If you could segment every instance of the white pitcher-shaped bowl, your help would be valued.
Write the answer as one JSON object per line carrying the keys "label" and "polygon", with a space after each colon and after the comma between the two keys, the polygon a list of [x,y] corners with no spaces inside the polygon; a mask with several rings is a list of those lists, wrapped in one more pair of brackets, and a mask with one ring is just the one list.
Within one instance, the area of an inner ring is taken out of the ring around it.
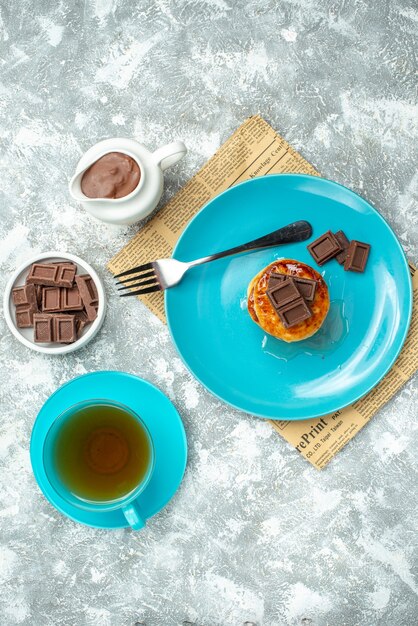
{"label": "white pitcher-shaped bowl", "polygon": [[[98,143],[88,150],[79,161],[76,171],[69,184],[69,190],[72,197],[81,203],[86,210],[97,219],[108,223],[119,224],[132,224],[142,219],[151,213],[157,205],[162,195],[164,182],[163,171],[178,162],[186,153],[187,149],[182,141],[175,141],[151,152],[144,146],[135,140],[124,138],[111,138]],[[99,159],[109,152],[118,152],[126,154],[136,161],[141,171],[141,176],[137,187],[129,194],[120,198],[89,198],[81,191],[81,179],[86,170]]]}

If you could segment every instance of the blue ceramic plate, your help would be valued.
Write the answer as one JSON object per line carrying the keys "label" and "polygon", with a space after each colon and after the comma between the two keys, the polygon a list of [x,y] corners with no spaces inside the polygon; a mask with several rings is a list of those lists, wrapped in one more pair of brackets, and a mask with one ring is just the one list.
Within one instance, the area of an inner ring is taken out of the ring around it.
{"label": "blue ceramic plate", "polygon": [[94,513],[77,508],[67,503],[50,487],[43,468],[42,459],[43,443],[47,432],[55,418],[73,404],[93,398],[111,400],[124,404],[140,415],[146,424],[153,439],[155,450],[155,466],[153,474],[146,488],[137,498],[145,519],[150,518],[162,509],[174,495],[180,484],[185,470],[187,455],[187,443],[184,429],[180,416],[171,402],[162,392],[149,383],[133,375],[121,372],[101,371],[80,376],[63,385],[46,401],[38,415],[33,428],[30,449],[31,460],[35,477],[43,493],[50,503],[63,514],[78,522],[98,528],[115,529],[129,526],[124,515],[120,510]]}
{"label": "blue ceramic plate", "polygon": [[[261,417],[294,420],[315,417],[331,413],[353,402],[371,390],[390,368],[404,343],[410,321],[412,305],[411,282],[406,258],[394,233],[379,213],[363,199],[345,187],[317,177],[285,174],[260,177],[233,187],[207,204],[187,226],[173,253],[174,258],[187,261],[249,241],[296,220],[305,219],[312,223],[315,239],[328,230],[343,230],[348,238],[368,242],[372,247],[365,273],[346,272],[334,259],[319,269],[306,249],[307,241],[220,260],[190,270],[180,285],[166,292],[166,313],[172,338],[184,362],[200,382],[216,396],[237,408]],[[324,325],[315,336],[302,342],[288,344],[265,334],[250,318],[246,308],[246,289],[252,277],[273,260],[284,257],[296,259],[312,265],[322,273],[330,291],[331,307]]]}

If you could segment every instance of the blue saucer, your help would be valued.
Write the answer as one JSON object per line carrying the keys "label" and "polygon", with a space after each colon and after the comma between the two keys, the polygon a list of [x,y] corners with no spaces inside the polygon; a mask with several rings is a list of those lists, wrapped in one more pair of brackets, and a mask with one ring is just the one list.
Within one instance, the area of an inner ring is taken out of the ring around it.
{"label": "blue saucer", "polygon": [[47,432],[55,418],[70,406],[78,402],[93,398],[112,400],[124,404],[140,415],[148,427],[155,446],[155,468],[151,479],[144,492],[139,495],[138,502],[145,519],[149,519],[163,508],[171,499],[180,485],[185,469],[187,457],[187,441],[182,421],[175,407],[163,393],[151,384],[131,374],[113,371],[101,371],[80,376],[66,383],[50,396],[41,409],[36,419],[31,436],[30,453],[32,466],[35,477],[41,490],[49,502],[59,511],[73,520],[96,528],[115,529],[129,526],[123,513],[118,510],[103,513],[84,511],[65,502],[51,487],[47,481],[42,462],[43,443]]}
{"label": "blue saucer", "polygon": [[[343,230],[348,238],[370,243],[372,247],[365,273],[348,272],[333,259],[320,268],[309,254],[306,241],[223,259],[191,269],[179,285],[165,292],[167,320],[173,340],[183,360],[191,371],[212,393],[235,407],[261,417],[291,420],[306,419],[331,413],[355,401],[372,389],[391,367],[400,351],[406,337],[411,317],[412,301],[411,279],[406,258],[394,233],[380,214],[362,198],[345,187],[324,179],[303,175],[268,175],[234,186],[208,203],[190,222],[177,243],[173,255],[177,260],[188,261],[227,249],[262,236],[296,220],[308,220],[313,226],[313,240],[329,230]],[[250,318],[245,304],[249,281],[262,269],[276,258],[292,258],[311,265],[321,272],[329,288],[331,305],[327,319],[318,333],[305,341],[289,344],[266,335]]]}

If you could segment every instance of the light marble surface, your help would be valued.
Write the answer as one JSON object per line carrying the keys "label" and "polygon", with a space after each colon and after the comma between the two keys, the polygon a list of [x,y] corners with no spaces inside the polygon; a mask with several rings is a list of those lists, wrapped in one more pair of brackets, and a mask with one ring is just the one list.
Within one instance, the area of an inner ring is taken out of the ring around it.
{"label": "light marble surface", "polygon": [[[133,298],[123,304],[112,296],[102,333],[83,351],[60,358],[48,358],[29,352],[11,337],[1,316],[0,561],[0,625],[110,626],[159,625],[238,626],[249,620],[260,626],[404,626],[417,624],[417,379],[410,382],[321,474],[313,469],[274,433],[269,425],[231,409],[211,397],[189,376],[173,349],[166,328]],[[53,248],[71,251],[92,263],[106,280],[109,295],[113,291],[104,264],[137,229],[97,225],[68,197],[67,180],[82,152],[97,140],[111,135],[136,136],[151,148],[176,138],[184,139],[190,151],[186,159],[168,173],[165,200],[172,195],[248,115],[259,112],[326,176],[350,186],[379,208],[397,232],[409,256],[417,262],[417,113],[414,78],[418,10],[413,0],[333,2],[329,0],[248,1],[221,0],[89,1],[17,0],[0,4],[0,86],[1,188],[0,253],[2,286],[16,265],[32,254]],[[183,415],[191,452],[185,479],[176,497],[141,533],[96,531],[62,518],[41,496],[31,473],[28,451],[31,428],[37,412],[50,393],[75,375],[104,368],[132,371],[155,383],[172,398]]]}

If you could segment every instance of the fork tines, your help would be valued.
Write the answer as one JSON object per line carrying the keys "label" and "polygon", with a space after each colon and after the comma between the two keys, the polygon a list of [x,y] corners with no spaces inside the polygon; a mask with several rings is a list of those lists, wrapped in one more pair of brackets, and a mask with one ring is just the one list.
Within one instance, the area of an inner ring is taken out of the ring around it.
{"label": "fork tines", "polygon": [[134,268],[125,271],[115,276],[115,280],[124,277],[130,276],[124,280],[118,280],[117,284],[122,286],[117,290],[125,293],[119,293],[120,297],[125,297],[137,295],[141,295],[158,291],[162,289],[156,270],[154,263],[150,262]]}

